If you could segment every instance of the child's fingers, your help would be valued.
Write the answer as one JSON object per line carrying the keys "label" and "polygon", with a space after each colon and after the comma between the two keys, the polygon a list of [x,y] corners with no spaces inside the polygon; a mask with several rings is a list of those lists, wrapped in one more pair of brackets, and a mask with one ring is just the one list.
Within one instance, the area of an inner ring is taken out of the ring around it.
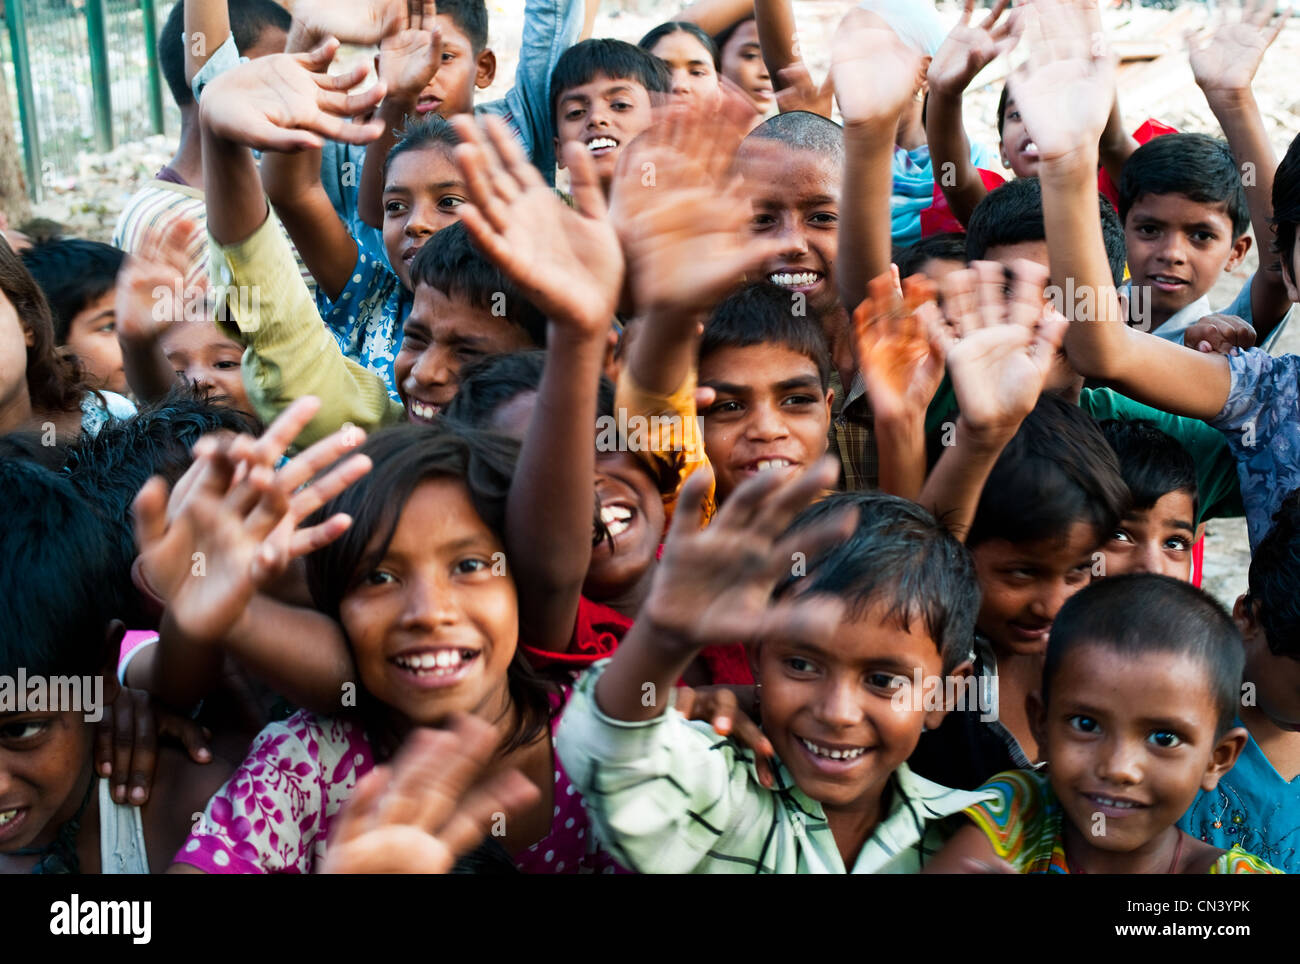
{"label": "child's fingers", "polygon": [[700,701],[699,695],[695,689],[685,686],[676,687],[673,707],[686,719],[695,719],[693,712]]}
{"label": "child's fingers", "polygon": [[489,140],[493,145],[506,173],[513,181],[518,190],[522,191],[535,186],[545,186],[540,172],[525,153],[523,146],[500,118],[493,116],[485,116],[483,122]]}
{"label": "child's fingers", "polygon": [[449,821],[463,797],[495,750],[496,739],[491,727],[476,719],[472,723],[463,717],[456,717],[446,730],[417,729],[408,738],[394,762],[394,780],[380,807],[380,822],[409,824],[434,834]]}
{"label": "child's fingers", "polygon": [[574,142],[566,145],[564,156],[567,170],[570,176],[570,192],[578,211],[588,218],[605,219],[608,215],[608,208],[594,164],[590,154],[580,143]]}
{"label": "child's fingers", "polygon": [[977,317],[980,327],[985,328],[997,326],[1006,323],[1006,268],[998,262],[977,261],[970,264],[977,277],[976,290]]}
{"label": "child's fingers", "polygon": [[1018,259],[1012,266],[1012,295],[1009,307],[1008,319],[1011,323],[1028,328],[1035,327],[1042,315],[1043,292],[1049,276],[1048,269],[1040,264],[1024,259]]}
{"label": "child's fingers", "polygon": [[369,457],[364,455],[356,455],[339,464],[309,486],[293,494],[290,503],[289,514],[295,525],[344,491],[369,472],[373,464]]}
{"label": "child's fingers", "polygon": [[196,763],[205,764],[211,762],[212,756],[210,748],[211,732],[193,720],[167,712],[157,711],[155,717],[158,738],[169,737],[181,743],[185,748],[189,757]]}
{"label": "child's fingers", "polygon": [[498,826],[504,831],[506,820],[535,803],[541,797],[538,788],[514,768],[497,774],[465,795],[450,817],[436,832],[437,839],[457,858],[472,850],[490,830],[496,834]]}
{"label": "child's fingers", "polygon": [[257,496],[248,508],[244,526],[251,537],[260,540],[265,539],[287,515],[289,504],[289,496],[275,485],[273,472],[268,468],[260,466],[250,471],[246,484],[250,490],[256,490]]}
{"label": "child's fingers", "polygon": [[844,601],[839,597],[828,594],[818,593],[779,602],[764,612],[762,627],[754,642],[800,642],[823,643],[833,636],[843,617],[845,609]]}
{"label": "child's fingers", "polygon": [[318,46],[310,51],[294,55],[295,59],[303,66],[315,73],[324,72],[332,61],[340,45],[340,41],[336,37],[328,36]]}
{"label": "child's fingers", "polygon": [[467,119],[456,118],[456,128],[464,141],[453,149],[453,156],[465,180],[470,201],[482,216],[479,220],[495,235],[504,235],[508,230],[510,221],[504,199],[498,192],[499,175],[495,174],[489,162],[490,151],[485,144],[477,127]]}
{"label": "child's fingers", "polygon": [[318,441],[292,459],[277,472],[278,487],[291,494],[307,483],[322,470],[334,465],[348,453],[365,441],[366,435],[365,431],[353,425],[346,425],[327,437]]}
{"label": "child's fingers", "polygon": [[296,529],[291,536],[289,550],[289,559],[295,559],[307,555],[334,542],[345,533],[352,523],[352,517],[344,513],[338,513],[323,522],[311,527]]}
{"label": "child's fingers", "polygon": [[981,24],[980,29],[987,31],[991,29],[1008,7],[1009,0],[997,0],[990,12]]}
{"label": "child's fingers", "polygon": [[294,440],[299,436],[322,406],[319,398],[308,395],[296,399],[275,418],[256,441],[253,457],[262,464],[270,465],[291,446]]}
{"label": "child's fingers", "polygon": [[786,534],[774,545],[770,555],[772,578],[779,578],[789,570],[792,560],[798,558],[809,560],[818,558],[822,553],[852,536],[858,522],[859,511],[852,507],[846,507],[815,523]]}
{"label": "child's fingers", "polygon": [[166,508],[169,491],[166,480],[160,476],[154,476],[148,480],[138,493],[133,503],[133,518],[137,550],[142,552],[160,541],[165,534],[167,526],[166,517]]}
{"label": "child's fingers", "polygon": [[962,269],[949,273],[943,280],[940,286],[943,293],[943,310],[951,338],[960,339],[968,331],[973,331],[978,325],[976,317],[976,291],[977,275],[972,269]]}
{"label": "child's fingers", "polygon": [[678,491],[671,525],[665,539],[669,545],[674,538],[690,538],[692,533],[698,533],[704,524],[704,499],[715,479],[710,467],[706,465],[693,471]]}
{"label": "child's fingers", "polygon": [[343,845],[372,829],[380,801],[391,779],[391,768],[381,764],[366,774],[358,781],[351,794],[333,822],[329,840],[330,849]]}
{"label": "child's fingers", "polygon": [[[774,540],[787,529],[794,516],[828,489],[834,488],[838,481],[841,468],[838,458],[829,455],[820,459],[801,474],[780,487],[759,505],[750,522],[751,529],[769,539]],[[819,526],[815,526],[803,531],[807,536],[816,530]],[[780,560],[784,566],[789,557],[785,556]]]}

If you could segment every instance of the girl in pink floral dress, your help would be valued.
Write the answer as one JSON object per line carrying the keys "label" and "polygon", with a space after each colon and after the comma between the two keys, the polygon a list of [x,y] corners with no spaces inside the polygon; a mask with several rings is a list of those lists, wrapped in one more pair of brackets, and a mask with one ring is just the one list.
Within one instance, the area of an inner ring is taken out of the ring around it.
{"label": "girl in pink floral dress", "polygon": [[474,713],[495,726],[500,738],[499,766],[517,768],[542,790],[541,801],[526,812],[494,822],[489,831],[522,871],[542,873],[616,872],[617,864],[596,845],[580,799],[553,753],[553,730],[568,693],[534,675],[518,645],[516,590],[504,556],[501,534],[513,456],[505,442],[467,431],[411,426],[379,433],[361,448],[374,464],[370,474],[320,510],[321,520],[346,512],[354,521],[345,536],[307,558],[308,580],[316,605],[342,624],[360,682],[341,694],[340,713],[326,717],[303,711],[261,730],[240,767],[210,802],[176,859],[174,870],[213,873],[311,873],[328,849],[331,824],[361,777],[392,753],[414,726],[436,726],[452,712]]}

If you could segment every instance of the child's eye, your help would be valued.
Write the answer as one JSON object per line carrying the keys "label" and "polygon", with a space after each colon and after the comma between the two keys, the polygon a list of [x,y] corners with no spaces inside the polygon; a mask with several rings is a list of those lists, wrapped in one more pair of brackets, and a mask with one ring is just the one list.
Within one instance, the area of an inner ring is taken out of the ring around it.
{"label": "child's eye", "polygon": [[1124,530],[1118,529],[1111,535],[1111,541],[1118,542],[1132,543],[1133,541],[1129,534]]}
{"label": "child's eye", "polygon": [[363,582],[367,585],[382,585],[394,582],[396,581],[395,576],[388,572],[380,570],[374,570],[365,576]]}
{"label": "child's eye", "polygon": [[455,53],[448,51],[444,51],[442,54],[442,62],[448,62],[455,59],[456,56]]}
{"label": "child's eye", "polygon": [[633,109],[633,104],[627,101],[616,101],[611,104],[611,106],[614,110],[622,112]]}
{"label": "child's eye", "polygon": [[726,400],[714,403],[704,414],[707,416],[723,414],[736,414],[742,411],[742,407],[741,403],[735,400]]}
{"label": "child's eye", "polygon": [[236,361],[225,360],[216,362],[213,366],[215,370],[224,371],[238,370],[240,366],[240,363]]}
{"label": "child's eye", "polygon": [[1150,238],[1158,234],[1158,229],[1152,225],[1140,225],[1135,229],[1139,235]]}
{"label": "child's eye", "polygon": [[1082,715],[1075,715],[1070,717],[1067,721],[1070,726],[1075,729],[1085,733],[1091,733],[1095,732],[1099,729],[1099,725],[1095,719]]}
{"label": "child's eye", "polygon": [[760,230],[771,226],[777,221],[773,216],[766,214],[760,214],[753,217],[750,223],[752,228]]}
{"label": "child's eye", "polygon": [[99,328],[98,330],[106,333],[111,333],[115,332],[116,326],[115,321],[109,321]]}
{"label": "child's eye", "polygon": [[1169,731],[1158,731],[1151,733],[1148,739],[1156,745],[1162,748],[1170,749],[1178,746],[1182,744],[1182,739],[1175,734]]}
{"label": "child's eye", "polygon": [[18,742],[32,739],[46,731],[49,727],[51,721],[35,719],[0,725],[0,739],[9,742]]}
{"label": "child's eye", "polygon": [[829,225],[838,223],[838,215],[828,212],[819,212],[812,215],[808,220],[812,223],[822,225]]}
{"label": "child's eye", "polygon": [[568,121],[575,121],[581,118],[584,112],[584,110],[580,108],[575,108],[565,112],[565,119]]}
{"label": "child's eye", "polygon": [[417,329],[413,330],[404,328],[403,333],[403,349],[408,347],[415,348],[422,347],[428,342],[423,332]]}
{"label": "child's eye", "polygon": [[449,195],[439,199],[439,206],[444,208],[453,209],[457,208],[465,203],[465,199],[457,196]]}
{"label": "child's eye", "polygon": [[907,683],[906,678],[895,674],[880,672],[867,674],[866,682],[869,687],[876,689],[896,690],[900,688]]}
{"label": "child's eye", "polygon": [[787,667],[794,672],[799,673],[810,673],[815,671],[816,667],[811,661],[800,657],[789,657],[785,661]]}
{"label": "child's eye", "polygon": [[1007,120],[1018,121],[1020,120],[1020,115],[1018,110],[1012,110],[1006,117]]}
{"label": "child's eye", "polygon": [[1189,540],[1183,537],[1174,536],[1167,539],[1164,544],[1164,548],[1171,551],[1180,552],[1187,552],[1190,548]]}
{"label": "child's eye", "polygon": [[817,400],[813,396],[805,394],[800,394],[787,397],[782,404],[786,407],[806,406],[814,404]]}
{"label": "child's eye", "polygon": [[709,75],[707,71],[701,68],[698,68],[691,71],[691,75],[697,77],[705,77]]}
{"label": "child's eye", "polygon": [[462,574],[474,574],[491,570],[491,565],[488,561],[475,557],[459,560],[455,565],[455,572]]}
{"label": "child's eye", "polygon": [[401,201],[393,200],[385,203],[385,214],[394,216],[405,211],[407,207],[405,203]]}
{"label": "child's eye", "polygon": [[1194,242],[1203,244],[1210,243],[1216,240],[1217,236],[1213,232],[1198,231],[1193,233],[1192,237]]}

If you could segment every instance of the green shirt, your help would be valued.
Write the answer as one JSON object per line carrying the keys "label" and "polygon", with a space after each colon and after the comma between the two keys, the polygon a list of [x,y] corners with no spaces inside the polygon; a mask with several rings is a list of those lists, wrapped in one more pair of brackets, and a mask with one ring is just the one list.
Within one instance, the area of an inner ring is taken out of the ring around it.
{"label": "green shirt", "polygon": [[[1129,420],[1146,419],[1179,442],[1192,458],[1197,476],[1199,514],[1197,523],[1218,517],[1239,517],[1244,515],[1236,463],[1223,434],[1201,420],[1173,415],[1130,399],[1107,388],[1085,389],[1081,391],[1079,405],[1096,420],[1115,419]],[[955,421],[957,411],[956,396],[946,375],[926,414],[926,436],[942,431],[943,422]]]}
{"label": "green shirt", "polygon": [[[750,751],[720,736],[704,721],[688,721],[670,706],[662,715],[644,722],[615,721],[596,707],[594,685],[609,661],[595,664],[576,685],[557,731],[557,752],[570,779],[577,788],[605,847],[624,867],[643,873],[845,873],[845,867],[820,804],[802,793],[780,761],[774,761],[774,790],[762,787]],[[921,850],[932,856],[963,821],[945,819],[991,797],[985,792],[953,790],[920,778],[902,764],[893,776],[888,811],[863,846],[853,866],[852,873],[916,873],[922,865]]]}

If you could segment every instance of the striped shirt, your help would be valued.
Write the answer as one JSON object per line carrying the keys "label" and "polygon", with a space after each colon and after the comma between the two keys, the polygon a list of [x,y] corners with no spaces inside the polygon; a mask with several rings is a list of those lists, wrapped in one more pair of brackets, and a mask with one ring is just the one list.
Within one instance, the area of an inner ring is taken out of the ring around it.
{"label": "striped shirt", "polygon": [[[802,792],[779,761],[774,761],[774,790],[759,783],[751,752],[729,739],[721,739],[705,721],[688,721],[671,706],[662,716],[643,722],[615,721],[597,708],[593,689],[607,662],[598,663],[576,685],[559,727],[556,748],[568,775],[581,794],[603,844],[623,866],[644,873],[845,873],[846,869],[820,804]],[[922,853],[931,856],[964,821],[955,815],[991,797],[987,792],[951,790],[914,775],[903,763],[891,777],[888,811],[860,849],[852,873],[916,873],[922,865]]]}
{"label": "striped shirt", "polygon": [[[147,239],[160,237],[177,221],[188,218],[196,227],[185,245],[187,267],[184,283],[187,290],[208,283],[209,252],[204,191],[186,185],[155,179],[142,186],[130,199],[119,216],[112,238],[112,245],[130,254],[140,254],[145,247]],[[315,281],[290,243],[297,267],[313,298],[315,294]],[[288,234],[279,225],[281,233],[288,242]]]}

